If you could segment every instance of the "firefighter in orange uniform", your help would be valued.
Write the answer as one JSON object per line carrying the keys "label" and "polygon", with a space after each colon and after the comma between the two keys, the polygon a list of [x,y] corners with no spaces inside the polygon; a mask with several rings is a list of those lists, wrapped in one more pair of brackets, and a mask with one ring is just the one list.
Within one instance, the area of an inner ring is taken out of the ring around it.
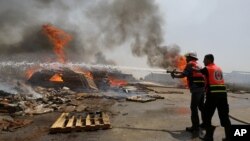
{"label": "firefighter in orange uniform", "polygon": [[225,131],[225,136],[227,137],[222,140],[227,141],[229,140],[230,129],[231,123],[229,119],[229,107],[227,99],[227,95],[226,88],[224,83],[223,74],[221,68],[214,64],[214,57],[212,54],[208,54],[204,57],[204,61],[203,61],[205,66],[200,72],[205,75],[207,83],[206,90],[206,97],[204,114],[205,114],[204,122],[204,126],[206,130],[206,134],[204,138],[202,138],[206,141],[213,141],[213,135],[215,128],[211,123],[212,118],[214,113],[217,107],[219,117],[220,119],[221,126],[223,126]]}
{"label": "firefighter in orange uniform", "polygon": [[200,122],[199,118],[198,109],[199,109],[201,113],[201,117],[202,121],[204,120],[204,116],[203,112],[204,108],[204,103],[205,87],[205,83],[204,76],[198,71],[195,69],[200,69],[202,68],[198,65],[197,60],[198,60],[197,55],[195,52],[190,52],[185,55],[187,63],[187,64],[183,72],[177,73],[173,71],[171,74],[172,78],[182,78],[187,77],[189,87],[191,94],[191,102],[190,106],[191,112],[191,118],[192,126],[186,128],[186,131],[192,132],[197,131],[199,131],[199,126]]}

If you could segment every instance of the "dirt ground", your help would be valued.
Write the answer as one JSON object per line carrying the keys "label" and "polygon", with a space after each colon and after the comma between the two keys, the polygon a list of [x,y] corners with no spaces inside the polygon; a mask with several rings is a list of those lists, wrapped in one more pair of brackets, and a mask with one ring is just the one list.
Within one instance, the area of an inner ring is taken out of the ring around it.
{"label": "dirt ground", "polygon": [[[191,126],[189,105],[190,101],[190,95],[188,90],[184,89],[178,89],[178,91],[183,91],[185,94],[159,94],[166,98],[146,103],[131,102],[123,100],[118,101],[110,99],[89,99],[81,101],[90,106],[90,108],[94,109],[107,111],[111,118],[112,129],[86,132],[77,132],[53,134],[49,134],[49,128],[58,117],[61,112],[56,112],[30,117],[26,117],[33,119],[33,123],[25,127],[18,129],[13,132],[4,132],[0,133],[0,141],[73,141],[141,141],[139,140],[148,141],[199,141],[198,135],[193,135],[185,131],[186,126]],[[233,94],[229,94],[230,114],[244,121],[250,121],[250,101],[249,103],[250,94],[239,95]],[[224,137],[223,129],[220,125],[217,113],[213,117],[213,124],[217,126],[214,136],[215,141],[220,140]],[[241,124],[238,122],[231,119],[232,124]],[[172,90],[174,88],[168,88]]]}

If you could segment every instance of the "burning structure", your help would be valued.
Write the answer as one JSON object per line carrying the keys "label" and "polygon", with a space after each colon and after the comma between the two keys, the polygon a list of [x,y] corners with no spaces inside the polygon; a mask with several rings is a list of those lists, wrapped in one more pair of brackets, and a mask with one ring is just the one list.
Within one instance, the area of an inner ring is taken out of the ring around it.
{"label": "burning structure", "polygon": [[61,70],[42,70],[34,73],[28,80],[29,83],[30,81],[30,84],[39,86],[48,87],[53,87],[58,88],[67,87],[73,90],[77,90],[83,89],[88,90],[92,89],[97,90],[97,88],[94,83],[93,80],[93,79],[82,73],[78,73],[66,68],[65,68]]}
{"label": "burning structure", "polygon": [[92,91],[103,90],[107,90],[111,87],[118,87],[122,86],[127,85],[129,81],[135,81],[135,78],[130,74],[124,74],[119,71],[107,72],[109,71],[99,70],[95,69],[94,71],[89,70],[87,71],[80,71],[82,72],[72,70],[68,68],[61,68],[63,69],[53,70],[49,70],[43,69],[39,71],[35,72],[29,77],[27,81],[32,85],[36,86],[40,86],[50,88],[50,87],[55,88],[60,88],[67,87],[71,89],[71,90],[80,91]]}
{"label": "burning structure", "polygon": [[[82,26],[82,23],[77,23],[78,27],[74,28],[75,22],[66,23],[59,19],[73,19],[70,15],[65,14],[65,9],[66,1],[59,3],[55,1],[46,2],[38,0],[32,2],[27,0],[18,4],[20,7],[13,7],[12,0],[3,3],[3,9],[0,13],[1,25],[0,30],[6,32],[7,34],[0,33],[0,47],[1,54],[5,55],[4,59],[11,60],[14,62],[27,61],[21,64],[23,68],[18,65],[14,66],[19,69],[14,73],[22,76],[16,81],[11,81],[15,86],[18,91],[16,95],[0,91],[0,107],[2,112],[20,115],[32,115],[58,111],[81,112],[87,110],[92,111],[88,107],[79,102],[85,98],[107,98],[112,99],[121,98],[125,99],[129,96],[134,95],[128,100],[145,102],[163,98],[159,96],[145,95],[138,96],[138,94],[148,94],[157,90],[151,90],[142,84],[130,83],[138,81],[130,74],[126,74],[114,69],[112,71],[105,69],[98,69],[74,65],[70,66],[70,61],[74,62],[81,61],[92,64],[117,64],[112,60],[107,60],[104,54],[108,50],[128,44],[133,55],[137,57],[146,57],[148,65],[151,67],[165,68],[169,67],[182,69],[185,64],[184,58],[180,54],[180,49],[178,45],[166,46],[162,46],[163,40],[161,27],[162,21],[158,12],[158,8],[153,1],[149,0],[142,1],[126,0],[104,2],[99,0],[95,3],[85,4],[88,6],[84,12],[84,20],[94,24]],[[72,2],[72,5],[67,5],[66,7],[75,12],[75,6],[79,2]],[[48,18],[43,19],[44,15],[53,15],[54,10],[56,11],[55,18],[48,19]],[[32,11],[32,16],[26,13],[26,8]],[[6,75],[7,79],[10,76],[16,79],[16,75]],[[1,67],[7,65],[12,66],[3,61]],[[20,12],[25,20],[19,18]],[[118,94],[112,96],[112,90]],[[28,96],[36,93],[37,97]],[[6,70],[2,75],[10,73]],[[4,12],[10,13],[7,17]],[[98,107],[100,109],[105,106],[102,105]],[[121,95],[120,91],[127,95]],[[6,68],[0,70],[4,72]],[[15,34],[11,34],[14,30]],[[7,56],[15,56],[12,58]],[[25,81],[23,79],[25,73]],[[126,7],[122,6],[129,5]]]}

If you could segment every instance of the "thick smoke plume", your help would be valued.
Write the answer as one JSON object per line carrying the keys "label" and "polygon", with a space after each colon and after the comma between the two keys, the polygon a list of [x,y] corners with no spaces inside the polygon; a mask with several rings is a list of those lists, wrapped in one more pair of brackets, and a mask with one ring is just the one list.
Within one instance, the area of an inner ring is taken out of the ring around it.
{"label": "thick smoke plume", "polygon": [[[164,43],[162,29],[163,21],[160,14],[159,9],[154,0],[95,0],[91,1],[83,0],[73,0],[69,1],[65,0],[10,0],[6,1],[1,1],[0,8],[0,51],[2,55],[14,56],[18,59],[29,56],[33,60],[32,54],[33,55],[40,60],[46,57],[53,56],[53,46],[42,32],[41,26],[48,23],[59,27],[72,35],[72,40],[69,44],[70,48],[66,48],[66,53],[68,57],[68,60],[72,60],[88,62],[97,63],[110,64],[115,64],[115,62],[105,58],[104,54],[116,47],[130,47],[133,55],[140,57],[146,56],[149,65],[153,67],[158,67],[165,68],[170,66],[173,67],[176,65],[176,59],[179,55],[180,49],[177,45],[169,46],[161,46]],[[41,55],[41,59],[39,58],[39,54]]]}
{"label": "thick smoke plume", "polygon": [[163,43],[162,26],[163,22],[159,13],[159,9],[155,4],[153,0],[116,0],[112,1],[101,1],[90,10],[88,12],[88,16],[97,26],[101,33],[99,38],[104,43],[105,47],[113,48],[118,46],[127,42],[131,42],[131,49],[133,54],[140,57],[146,55],[149,65],[155,67],[160,67],[165,68],[169,66],[175,66],[176,63],[173,63],[179,53],[179,48],[176,44],[171,47],[159,47]]}

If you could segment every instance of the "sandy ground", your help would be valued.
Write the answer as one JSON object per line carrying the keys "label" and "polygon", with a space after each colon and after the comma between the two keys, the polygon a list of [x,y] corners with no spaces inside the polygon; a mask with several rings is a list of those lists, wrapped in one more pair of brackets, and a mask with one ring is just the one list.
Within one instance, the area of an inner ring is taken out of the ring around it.
{"label": "sandy ground", "polygon": [[[61,113],[56,112],[30,117],[34,120],[32,124],[12,132],[2,132],[0,135],[0,141],[73,141],[141,141],[139,140],[148,141],[197,141],[201,140],[195,134],[193,135],[185,131],[186,126],[191,126],[189,105],[190,101],[190,95],[188,90],[180,89],[185,93],[183,94],[160,94],[166,98],[164,99],[146,103],[142,103],[123,101],[116,101],[108,99],[94,99],[86,101],[81,101],[87,103],[90,105],[99,105],[95,108],[108,111],[111,118],[112,129],[87,132],[75,132],[59,134],[49,134],[49,128]],[[242,120],[250,122],[250,94],[239,95],[233,94],[229,94],[230,114]],[[215,141],[220,141],[224,135],[223,128],[220,127],[217,111],[213,119],[213,124],[217,126],[214,136]],[[234,120],[231,120],[232,124],[241,124]]]}

